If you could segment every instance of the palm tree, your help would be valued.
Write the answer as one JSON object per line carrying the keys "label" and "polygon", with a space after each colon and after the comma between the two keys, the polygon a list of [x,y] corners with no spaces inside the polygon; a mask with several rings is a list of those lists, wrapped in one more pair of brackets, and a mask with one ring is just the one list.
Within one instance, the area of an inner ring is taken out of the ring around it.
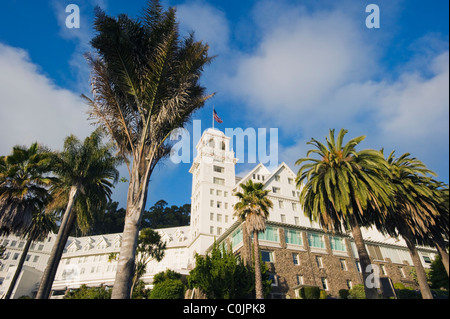
{"label": "palm tree", "polygon": [[245,184],[241,185],[243,192],[237,192],[235,195],[239,198],[239,202],[234,205],[235,214],[245,225],[249,234],[253,234],[254,248],[255,283],[256,299],[263,299],[263,289],[261,272],[260,255],[258,235],[259,232],[264,232],[266,228],[266,221],[269,214],[269,210],[274,206],[271,200],[266,197],[270,190],[263,190],[264,185],[261,183],[253,183],[251,179]]}
{"label": "palm tree", "polygon": [[117,182],[119,174],[115,167],[120,163],[112,153],[112,146],[102,144],[102,131],[96,130],[81,143],[75,136],[71,135],[65,139],[63,151],[54,157],[53,170],[59,180],[52,185],[51,190],[53,198],[51,203],[46,208],[50,211],[64,212],[55,243],[53,248],[37,294],[37,299],[45,299],[49,297],[54,278],[66,243],[75,221],[82,230],[87,231],[92,216],[106,207],[107,203],[111,198],[113,183]]}
{"label": "palm tree", "polygon": [[28,148],[21,146],[14,146],[11,155],[0,157],[0,234],[14,232],[20,233],[30,225],[34,211],[42,207],[48,198],[48,188],[53,179],[49,175],[51,168],[51,152],[37,143],[34,143]]}
{"label": "palm tree", "polygon": [[127,299],[130,295],[139,227],[145,207],[150,176],[158,162],[170,154],[170,148],[166,141],[173,129],[183,126],[189,119],[193,112],[201,108],[212,95],[205,96],[205,88],[198,83],[204,67],[211,62],[212,58],[208,56],[208,45],[194,41],[193,33],[181,41],[179,37],[175,9],[171,8],[164,12],[158,0],[148,2],[141,18],[136,20],[122,14],[115,18],[108,16],[100,9],[96,8],[95,28],[98,34],[90,41],[96,53],[86,55],[92,70],[91,82],[93,98],[84,97],[89,105],[91,118],[97,120],[98,125],[105,128],[116,145],[119,152],[125,159],[130,177],[127,199],[126,216],[115,282],[112,294],[112,299]]}
{"label": "palm tree", "polygon": [[[386,209],[391,205],[392,190],[385,176],[389,175],[388,166],[381,152],[369,149],[360,151],[356,151],[356,147],[366,136],[360,136],[350,140],[346,145],[342,143],[347,130],[341,129],[335,141],[335,131],[331,128],[326,146],[314,139],[307,143],[318,148],[307,151],[307,158],[300,158],[295,165],[301,165],[296,178],[297,187],[301,189],[300,202],[306,215],[312,220],[317,221],[326,231],[340,232],[344,229],[351,230],[357,249],[362,271],[366,298],[375,300],[378,296],[376,287],[368,285],[370,279],[371,267],[367,268],[371,263],[362,236],[361,227],[367,226],[376,221],[382,223],[383,217],[386,213]],[[318,159],[308,157],[312,154],[318,154]],[[307,180],[306,184],[302,185],[303,180]]]}
{"label": "palm tree", "polygon": [[448,211],[446,216],[439,208],[440,198],[437,198],[435,191],[430,185],[431,178],[428,176],[436,174],[428,169],[422,162],[406,153],[396,159],[393,150],[390,154],[387,160],[391,173],[390,178],[391,182],[394,187],[395,204],[390,211],[383,224],[376,224],[377,228],[382,232],[396,237],[400,235],[405,241],[409,250],[417,274],[417,278],[423,299],[433,299],[427,280],[426,274],[416,247],[417,244],[433,244],[433,238],[442,239],[442,233],[448,233]]}
{"label": "palm tree", "polygon": [[9,299],[12,293],[22,269],[29,249],[32,242],[44,240],[50,232],[54,232],[56,229],[56,223],[54,214],[49,214],[43,211],[36,211],[33,216],[31,224],[25,229],[22,235],[22,238],[28,238],[23,249],[21,257],[18,263],[17,268],[11,282],[7,292],[4,298]]}

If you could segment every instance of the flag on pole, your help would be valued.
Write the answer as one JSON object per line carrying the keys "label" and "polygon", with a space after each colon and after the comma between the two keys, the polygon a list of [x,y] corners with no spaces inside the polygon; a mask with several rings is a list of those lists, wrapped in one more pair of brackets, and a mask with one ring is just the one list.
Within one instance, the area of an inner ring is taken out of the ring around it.
{"label": "flag on pole", "polygon": [[220,118],[214,109],[213,110],[213,114],[214,120],[218,122],[219,123],[223,123],[222,119]]}

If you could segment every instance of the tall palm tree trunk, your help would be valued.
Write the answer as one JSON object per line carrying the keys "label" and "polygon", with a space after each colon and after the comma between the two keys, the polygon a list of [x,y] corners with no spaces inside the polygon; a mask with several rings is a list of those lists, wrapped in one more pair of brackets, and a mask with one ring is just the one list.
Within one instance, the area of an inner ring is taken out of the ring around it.
{"label": "tall palm tree trunk", "polygon": [[423,299],[433,299],[430,288],[427,281],[426,274],[419,255],[414,242],[410,236],[402,236],[404,238],[410,253],[414,267],[415,267],[416,271],[417,278],[422,296]]}
{"label": "tall palm tree trunk", "polygon": [[255,271],[255,287],[256,299],[263,299],[263,290],[262,281],[261,270],[260,257],[259,248],[258,231],[254,231],[254,251]]}
{"label": "tall palm tree trunk", "polygon": [[122,236],[122,240],[114,285],[111,297],[113,299],[129,299],[131,295],[132,284],[135,267],[135,263],[136,251],[141,220],[147,197],[148,183],[148,177],[150,173],[150,164],[145,168],[145,174],[139,173],[139,166],[136,161],[133,163],[132,174],[127,196],[127,205],[124,229]]}
{"label": "tall palm tree trunk", "polygon": [[357,221],[354,215],[351,215],[349,219],[353,237],[357,250],[361,268],[361,270],[363,277],[363,281],[366,299],[378,299],[378,292],[376,287],[368,287],[367,283],[370,281],[369,275],[372,273],[366,271],[371,267],[367,268],[371,263],[369,256],[366,249],[361,230]]}
{"label": "tall palm tree trunk", "polygon": [[32,242],[32,240],[31,236],[29,236],[25,245],[20,259],[18,263],[17,268],[14,275],[12,279],[9,287],[4,299],[10,299],[11,295],[13,291],[19,276],[21,272],[30,246]]}
{"label": "tall palm tree trunk", "polygon": [[449,274],[449,255],[447,251],[444,243],[440,241],[436,241],[436,247],[441,257],[442,262],[446,270],[447,274],[448,276]]}
{"label": "tall palm tree trunk", "polygon": [[70,190],[68,203],[57,235],[55,244],[50,255],[49,259],[40,284],[36,299],[47,299],[50,297],[51,289],[61,257],[68,239],[71,230],[74,224],[76,215],[72,209],[76,198],[79,192],[79,186],[72,186]]}
{"label": "tall palm tree trunk", "polygon": [[244,225],[245,221],[242,225],[243,241],[243,262],[245,266],[251,266],[252,264],[251,251],[251,238],[247,229],[246,225]]}

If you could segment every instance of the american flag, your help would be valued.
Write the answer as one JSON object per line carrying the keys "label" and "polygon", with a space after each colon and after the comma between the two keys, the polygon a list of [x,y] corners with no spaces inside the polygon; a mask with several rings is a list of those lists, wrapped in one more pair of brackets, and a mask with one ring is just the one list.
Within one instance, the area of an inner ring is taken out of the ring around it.
{"label": "american flag", "polygon": [[219,117],[215,110],[213,110],[213,116],[215,121],[219,123],[223,123],[222,119]]}

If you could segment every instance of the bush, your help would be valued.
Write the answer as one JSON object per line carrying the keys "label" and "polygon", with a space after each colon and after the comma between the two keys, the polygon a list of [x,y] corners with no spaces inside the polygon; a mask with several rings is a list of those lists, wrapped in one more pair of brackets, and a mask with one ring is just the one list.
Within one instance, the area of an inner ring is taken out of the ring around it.
{"label": "bush", "polygon": [[348,299],[365,299],[365,296],[364,285],[360,284],[358,285],[356,285],[352,288],[349,291]]}
{"label": "bush", "polygon": [[396,294],[398,299],[422,299],[421,294],[419,291],[416,291],[411,288],[407,288],[405,289],[396,289]]}
{"label": "bush", "polygon": [[320,297],[320,288],[315,286],[311,286],[309,287],[301,287],[300,290],[300,298],[303,299],[319,299]]}
{"label": "bush", "polygon": [[349,294],[349,290],[345,289],[340,289],[338,293],[339,293],[339,298],[342,299],[348,299]]}
{"label": "bush", "polygon": [[319,299],[327,299],[328,295],[326,291],[324,290],[320,290]]}
{"label": "bush", "polygon": [[183,299],[184,297],[185,287],[181,280],[177,279],[167,279],[154,285],[153,289],[150,295],[150,299]]}

